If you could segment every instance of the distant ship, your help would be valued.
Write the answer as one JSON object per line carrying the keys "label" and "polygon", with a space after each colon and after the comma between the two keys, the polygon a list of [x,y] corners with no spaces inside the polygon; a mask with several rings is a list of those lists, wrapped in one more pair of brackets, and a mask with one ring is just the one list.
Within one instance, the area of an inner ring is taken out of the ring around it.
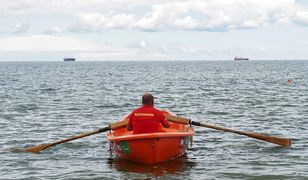
{"label": "distant ship", "polygon": [[75,61],[77,59],[73,58],[63,58],[64,61]]}
{"label": "distant ship", "polygon": [[237,56],[233,59],[236,60],[249,60],[249,58],[237,57]]}

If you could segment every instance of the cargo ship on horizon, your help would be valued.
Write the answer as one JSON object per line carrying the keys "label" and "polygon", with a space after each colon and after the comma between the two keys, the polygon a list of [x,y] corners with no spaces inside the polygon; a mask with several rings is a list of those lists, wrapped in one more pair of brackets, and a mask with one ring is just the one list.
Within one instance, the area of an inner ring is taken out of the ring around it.
{"label": "cargo ship on horizon", "polygon": [[249,60],[249,58],[240,57],[236,56],[235,58],[234,56],[234,60]]}
{"label": "cargo ship on horizon", "polygon": [[76,61],[76,59],[74,58],[68,58],[66,57],[62,59],[65,61]]}

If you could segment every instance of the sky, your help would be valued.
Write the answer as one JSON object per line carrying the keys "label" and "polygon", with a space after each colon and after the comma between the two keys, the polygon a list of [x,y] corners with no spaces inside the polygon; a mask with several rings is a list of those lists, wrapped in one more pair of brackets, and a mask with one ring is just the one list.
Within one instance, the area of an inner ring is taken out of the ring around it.
{"label": "sky", "polygon": [[287,60],[308,59],[308,0],[169,0],[54,0],[50,1],[44,0],[0,0],[0,61],[62,61],[64,57],[74,57],[78,60],[83,61],[166,60],[233,60],[234,56],[248,57],[253,60]]}

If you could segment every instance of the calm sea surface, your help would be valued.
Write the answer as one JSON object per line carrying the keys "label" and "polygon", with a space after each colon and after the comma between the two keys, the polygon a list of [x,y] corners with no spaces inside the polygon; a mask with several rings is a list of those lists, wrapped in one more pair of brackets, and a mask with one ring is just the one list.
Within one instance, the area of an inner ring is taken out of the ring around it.
{"label": "calm sea surface", "polygon": [[[308,179],[308,61],[293,61],[216,61],[194,62],[0,62],[0,179],[141,179],[147,178],[176,179]],[[140,98],[144,92],[152,92],[156,98],[156,108],[168,109],[181,116],[188,117],[196,121],[214,124],[235,129],[289,138],[293,140],[292,148],[286,148],[247,137],[195,126],[196,133],[192,147],[186,156],[166,163],[151,166],[117,160],[110,156],[106,133],[91,136],[52,147],[39,154],[9,152],[10,148],[25,147],[52,142],[74,135],[95,130],[120,119],[132,110],[140,105]]]}

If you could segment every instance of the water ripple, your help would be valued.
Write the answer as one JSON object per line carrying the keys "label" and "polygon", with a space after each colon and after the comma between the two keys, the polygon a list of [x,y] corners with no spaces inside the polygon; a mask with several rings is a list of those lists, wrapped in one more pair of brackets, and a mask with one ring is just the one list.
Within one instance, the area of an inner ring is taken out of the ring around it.
{"label": "water ripple", "polygon": [[[0,63],[0,125],[1,129],[0,138],[1,179],[139,179],[153,178],[176,179],[307,179],[308,155],[307,127],[308,105],[308,61],[266,61],[234,62],[230,61],[212,62],[175,62],[80,62],[70,63],[54,62]],[[63,144],[50,148],[40,154],[14,153],[7,151],[13,147],[28,147],[44,143],[48,143],[100,128],[121,118],[140,104],[140,97],[145,92],[152,92],[156,97],[156,107],[164,109],[168,109],[179,115],[198,121],[246,131],[291,138],[293,142],[292,148],[283,148],[269,143],[238,135],[195,126],[196,133],[193,145],[186,157],[162,164],[151,166],[137,165],[133,163],[116,161],[109,153],[109,147],[104,133]],[[291,84],[287,79],[292,79]]]}

